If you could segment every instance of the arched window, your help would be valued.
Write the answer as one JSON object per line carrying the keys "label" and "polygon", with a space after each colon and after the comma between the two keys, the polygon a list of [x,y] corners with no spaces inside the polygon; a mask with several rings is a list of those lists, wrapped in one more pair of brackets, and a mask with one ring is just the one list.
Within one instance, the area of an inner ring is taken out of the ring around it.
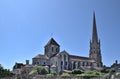
{"label": "arched window", "polygon": [[67,65],[67,61],[66,60],[65,65]]}
{"label": "arched window", "polygon": [[46,64],[44,61],[44,66]]}
{"label": "arched window", "polygon": [[59,52],[59,48],[56,48],[56,52]]}
{"label": "arched window", "polygon": [[92,63],[90,63],[90,66],[92,66]]}
{"label": "arched window", "polygon": [[84,63],[83,61],[82,66],[85,66],[85,62]]}
{"label": "arched window", "polygon": [[52,51],[53,53],[54,49],[52,46]]}
{"label": "arched window", "polygon": [[66,55],[64,55],[64,59],[66,62]]}
{"label": "arched window", "polygon": [[89,62],[86,62],[86,66],[89,66]]}
{"label": "arched window", "polygon": [[63,65],[63,61],[61,61],[61,65]]}
{"label": "arched window", "polygon": [[57,61],[56,64],[57,66]]}
{"label": "arched window", "polygon": [[76,68],[76,64],[75,63],[77,62],[73,62],[73,69],[75,69]]}
{"label": "arched window", "polygon": [[61,71],[63,67],[62,68],[63,65],[63,61],[61,61]]}
{"label": "arched window", "polygon": [[78,63],[78,69],[80,66],[80,60]]}
{"label": "arched window", "polygon": [[60,53],[60,58],[62,58],[62,55]]}

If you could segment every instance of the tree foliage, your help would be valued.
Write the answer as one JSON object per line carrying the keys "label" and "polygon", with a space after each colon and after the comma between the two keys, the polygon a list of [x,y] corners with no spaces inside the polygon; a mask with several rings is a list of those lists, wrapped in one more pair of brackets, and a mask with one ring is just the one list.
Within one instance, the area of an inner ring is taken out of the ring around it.
{"label": "tree foliage", "polygon": [[120,72],[118,72],[114,75],[119,76],[120,76]]}
{"label": "tree foliage", "polygon": [[9,77],[13,76],[14,75],[13,72],[8,69],[4,69],[0,64],[0,78]]}
{"label": "tree foliage", "polygon": [[29,74],[29,75],[33,75],[37,74],[37,70],[32,70]]}
{"label": "tree foliage", "polygon": [[101,72],[96,70],[91,70],[93,71],[86,71],[83,73],[89,76],[100,76],[101,74]]}
{"label": "tree foliage", "polygon": [[101,73],[109,73],[109,69],[104,68],[104,69],[101,70]]}
{"label": "tree foliage", "polygon": [[48,71],[45,67],[41,66],[37,66],[33,68],[33,70],[28,74],[30,75],[39,74],[40,75],[44,75],[48,74]]}
{"label": "tree foliage", "polygon": [[67,73],[62,73],[61,77],[67,77],[71,75]]}
{"label": "tree foliage", "polygon": [[84,72],[82,70],[78,69],[74,69],[72,72],[72,74],[82,74]]}

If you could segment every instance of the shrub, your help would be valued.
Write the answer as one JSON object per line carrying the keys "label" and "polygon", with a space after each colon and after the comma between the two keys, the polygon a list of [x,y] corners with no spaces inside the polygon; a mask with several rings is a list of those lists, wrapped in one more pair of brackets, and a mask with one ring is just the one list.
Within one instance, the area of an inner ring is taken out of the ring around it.
{"label": "shrub", "polygon": [[58,74],[55,72],[50,73],[54,75],[52,76],[56,76]]}
{"label": "shrub", "polygon": [[64,73],[60,76],[65,77],[69,77],[71,75],[67,73]]}
{"label": "shrub", "polygon": [[87,76],[97,76],[101,75],[101,72],[94,70],[92,71],[86,71],[83,73]]}
{"label": "shrub", "polygon": [[83,74],[77,74],[74,76],[79,77],[83,76],[81,75]]}
{"label": "shrub", "polygon": [[118,72],[114,75],[119,76],[120,76],[120,72]]}
{"label": "shrub", "polygon": [[111,68],[110,71],[111,75],[113,73],[115,73],[115,68]]}
{"label": "shrub", "polygon": [[110,76],[110,73],[106,73],[102,76],[106,77]]}
{"label": "shrub", "polygon": [[47,74],[47,76],[55,76],[52,74]]}
{"label": "shrub", "polygon": [[39,73],[39,74],[43,75],[48,74],[48,72],[46,68],[42,68]]}
{"label": "shrub", "polygon": [[74,69],[72,72],[72,74],[82,74],[84,72],[79,69]]}
{"label": "shrub", "polygon": [[33,68],[33,70],[28,74],[30,75],[37,74],[44,75],[48,74],[48,71],[45,67],[41,66],[37,66]]}
{"label": "shrub", "polygon": [[29,74],[29,75],[33,75],[37,74],[37,70],[32,70]]}
{"label": "shrub", "polygon": [[101,70],[101,73],[109,73],[109,70],[104,68],[104,69]]}

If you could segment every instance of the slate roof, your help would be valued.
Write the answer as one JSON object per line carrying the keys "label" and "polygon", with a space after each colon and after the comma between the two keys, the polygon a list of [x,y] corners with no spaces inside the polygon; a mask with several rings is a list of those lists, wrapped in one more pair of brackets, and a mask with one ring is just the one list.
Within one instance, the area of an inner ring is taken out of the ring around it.
{"label": "slate roof", "polygon": [[38,54],[37,56],[33,57],[33,59],[36,58],[44,59],[48,59],[49,58],[45,55]]}
{"label": "slate roof", "polygon": [[52,44],[53,45],[61,46],[52,38],[51,38],[45,46],[45,47]]}

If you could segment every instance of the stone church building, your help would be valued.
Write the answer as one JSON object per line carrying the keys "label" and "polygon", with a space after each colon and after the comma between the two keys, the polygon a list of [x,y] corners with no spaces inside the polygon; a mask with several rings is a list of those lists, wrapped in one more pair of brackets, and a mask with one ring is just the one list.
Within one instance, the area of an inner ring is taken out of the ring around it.
{"label": "stone church building", "polygon": [[100,46],[100,40],[98,40],[97,30],[96,23],[95,12],[93,15],[93,26],[92,39],[90,40],[90,44],[89,57],[77,56],[69,54],[69,52],[68,52],[64,50],[65,51],[60,51],[60,45],[53,39],[55,38],[51,38],[48,42],[44,47],[44,55],[39,54],[36,56],[32,58],[32,65],[39,65],[48,67],[50,72],[56,71],[58,74],[64,71],[69,71],[70,69],[70,71],[74,69],[89,70],[97,69],[101,69],[103,65],[102,60],[102,58]]}

